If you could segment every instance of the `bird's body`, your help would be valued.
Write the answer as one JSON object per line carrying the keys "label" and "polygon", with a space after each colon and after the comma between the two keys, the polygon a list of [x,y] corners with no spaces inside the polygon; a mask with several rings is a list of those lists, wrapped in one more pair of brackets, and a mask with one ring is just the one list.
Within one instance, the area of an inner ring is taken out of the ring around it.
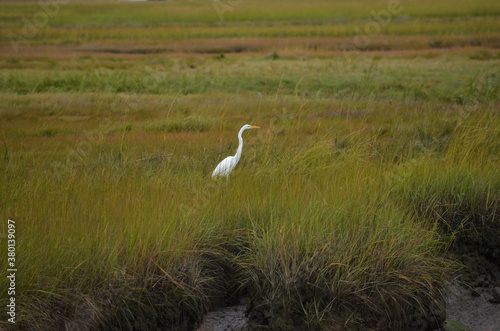
{"label": "bird's body", "polygon": [[219,177],[227,177],[231,173],[238,163],[241,157],[243,145],[242,133],[248,129],[261,128],[257,126],[253,126],[246,124],[240,130],[238,135],[239,143],[237,151],[235,155],[227,157],[219,163],[215,169],[212,174],[212,178]]}
{"label": "bird's body", "polygon": [[212,178],[217,177],[227,177],[232,171],[236,166],[239,160],[238,160],[233,156],[228,156],[222,161],[218,164],[216,168],[213,172],[212,174]]}

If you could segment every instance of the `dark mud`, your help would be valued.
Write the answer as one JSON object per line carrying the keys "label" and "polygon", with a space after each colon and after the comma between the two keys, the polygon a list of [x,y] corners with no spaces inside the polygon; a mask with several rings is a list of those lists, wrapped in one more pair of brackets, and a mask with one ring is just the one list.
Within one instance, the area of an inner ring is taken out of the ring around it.
{"label": "dark mud", "polygon": [[204,319],[201,325],[197,330],[200,331],[241,331],[248,330],[248,320],[245,315],[246,305],[239,305],[237,306],[231,306],[214,311],[207,314]]}
{"label": "dark mud", "polygon": [[451,257],[463,264],[451,285],[446,299],[447,307],[447,317],[450,323],[457,322],[459,327],[465,326],[465,330],[480,331],[495,331],[500,330],[500,222],[497,211],[490,216],[488,221],[478,217],[473,217],[463,229],[455,228],[455,238],[450,248]]}
{"label": "dark mud", "polygon": [[[446,298],[448,326],[456,322],[458,327],[447,329],[451,330],[492,331],[500,331],[500,261],[496,255],[495,250],[488,250],[491,254],[482,254],[484,247],[480,249],[475,249],[470,246],[465,246],[458,250],[462,251],[457,258],[464,266],[450,287]],[[463,330],[459,327],[466,327]],[[468,248],[468,252],[463,252]]]}
{"label": "dark mud", "polygon": [[461,285],[453,285],[449,290],[446,300],[447,308],[447,322],[445,328],[450,331],[455,330],[488,331],[496,331],[500,330],[500,288],[496,288],[499,292],[496,299],[489,294],[488,291],[481,293]]}

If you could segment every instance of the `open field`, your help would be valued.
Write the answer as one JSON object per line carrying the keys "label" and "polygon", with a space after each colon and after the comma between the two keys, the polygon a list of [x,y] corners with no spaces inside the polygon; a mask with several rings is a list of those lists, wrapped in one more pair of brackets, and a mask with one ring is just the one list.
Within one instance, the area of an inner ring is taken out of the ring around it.
{"label": "open field", "polygon": [[[139,3],[86,1],[60,4],[45,23],[26,35],[26,23],[41,11],[38,3],[0,1],[0,247],[7,247],[7,218],[16,223],[16,325],[11,325],[3,312],[0,327],[15,330],[103,329],[110,330],[192,330],[209,310],[249,298],[247,309],[254,326],[275,330],[306,329],[420,330],[440,328],[445,319],[443,294],[470,249],[492,264],[500,262],[500,4],[496,1],[401,2],[400,12],[361,45],[356,30],[375,20],[369,14],[387,9],[387,1],[258,1],[242,0],[220,16],[211,1],[188,1]],[[242,160],[228,180],[212,181],[210,176],[217,163],[237,150],[237,131],[246,122],[262,128],[245,132]],[[9,282],[1,265],[0,305],[7,306]]]}

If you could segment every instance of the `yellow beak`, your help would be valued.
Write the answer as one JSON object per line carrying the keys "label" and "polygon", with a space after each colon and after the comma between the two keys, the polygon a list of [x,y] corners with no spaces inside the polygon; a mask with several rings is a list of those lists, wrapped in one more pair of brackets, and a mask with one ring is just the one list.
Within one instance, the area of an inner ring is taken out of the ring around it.
{"label": "yellow beak", "polygon": [[257,129],[261,129],[260,128],[259,126],[251,126],[251,128]]}

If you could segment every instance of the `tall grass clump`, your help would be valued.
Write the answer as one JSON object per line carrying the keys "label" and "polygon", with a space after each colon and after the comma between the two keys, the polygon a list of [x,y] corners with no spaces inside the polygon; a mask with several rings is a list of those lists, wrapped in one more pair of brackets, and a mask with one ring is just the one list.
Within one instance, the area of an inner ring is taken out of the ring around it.
{"label": "tall grass clump", "polygon": [[476,281],[480,274],[487,274],[498,268],[500,257],[500,143],[499,117],[495,111],[487,111],[482,114],[473,114],[458,124],[450,138],[445,155],[441,158],[421,158],[412,164],[405,177],[398,185],[397,191],[419,219],[435,221],[444,240],[451,242],[450,251],[464,262],[468,268],[477,273],[471,280],[474,284],[479,285]]}
{"label": "tall grass clump", "polygon": [[459,123],[450,137],[443,158],[433,158],[423,157],[414,162],[400,186],[403,196],[408,199],[416,212],[424,217],[437,219],[450,233],[464,226],[474,224],[478,229],[488,226],[499,227],[500,189],[500,174],[498,170],[500,165],[500,132],[498,128],[499,120],[497,113],[489,111],[484,115],[474,114]]}
{"label": "tall grass clump", "polygon": [[[249,255],[242,261],[252,294],[251,317],[254,322],[270,325],[271,329],[286,330],[297,326],[306,329],[334,326],[352,328],[358,327],[384,329],[391,325],[403,329],[417,328],[422,321],[429,327],[440,325],[443,321],[443,307],[440,298],[446,271],[445,263],[435,256],[438,245],[432,233],[415,226],[413,222],[394,213],[377,216],[364,214],[322,213],[316,211],[316,215],[292,216],[286,213],[273,224],[257,227],[249,237]],[[323,222],[328,224],[317,228],[311,226],[310,222]],[[420,240],[415,240],[415,235],[420,235]]]}

